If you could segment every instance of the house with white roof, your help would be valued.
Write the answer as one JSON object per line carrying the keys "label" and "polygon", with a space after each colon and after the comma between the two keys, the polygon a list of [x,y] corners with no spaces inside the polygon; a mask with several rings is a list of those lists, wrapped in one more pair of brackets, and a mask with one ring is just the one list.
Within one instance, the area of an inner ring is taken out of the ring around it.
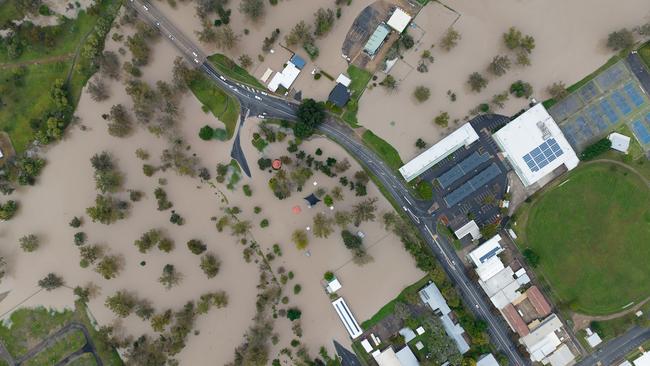
{"label": "house with white roof", "polygon": [[538,103],[523,113],[493,134],[493,138],[520,179],[525,187],[531,186],[564,164],[569,171],[578,165],[579,160],[571,146],[558,126],[542,104]]}
{"label": "house with white roof", "polygon": [[480,357],[476,364],[476,366],[499,366],[499,364],[495,357],[490,353],[491,354],[487,354]]}
{"label": "house with white roof", "polygon": [[410,15],[403,10],[397,6],[391,16],[387,22],[388,27],[389,26],[399,33],[403,32],[410,22],[412,18]]}
{"label": "house with white roof", "polygon": [[392,346],[382,351],[377,350],[372,354],[375,361],[377,362],[378,366],[418,366],[420,365],[416,357],[408,345],[399,351],[395,352]]}
{"label": "house with white roof", "polygon": [[526,336],[520,338],[520,343],[525,346],[530,355],[531,361],[536,362],[540,362],[554,366],[565,366],[572,362],[575,357],[568,348],[557,335],[556,331],[560,329],[563,325],[556,314],[551,314]]}
{"label": "house with white roof", "polygon": [[608,137],[611,143],[611,148],[627,155],[631,139],[629,136],[626,136],[616,132],[612,132]]}

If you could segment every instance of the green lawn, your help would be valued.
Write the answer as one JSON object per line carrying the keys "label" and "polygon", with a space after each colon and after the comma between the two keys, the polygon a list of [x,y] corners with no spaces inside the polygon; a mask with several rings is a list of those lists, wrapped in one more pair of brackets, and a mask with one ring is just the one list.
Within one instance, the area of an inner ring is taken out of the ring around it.
{"label": "green lawn", "polygon": [[94,357],[91,353],[85,353],[80,357],[69,363],[65,366],[96,366],[97,364]]}
{"label": "green lawn", "polygon": [[233,97],[229,95],[222,90],[213,82],[201,74],[189,83],[189,88],[203,105],[208,110],[223,123],[224,123],[229,139],[234,135],[237,125],[240,108],[238,101]]}
{"label": "green lawn", "polygon": [[[99,356],[107,366],[118,366],[123,364],[116,351],[102,340],[93,327],[83,304],[78,304],[74,310],[67,310],[59,312],[41,307],[35,308],[21,308],[12,313],[7,321],[0,323],[0,340],[14,358],[20,357],[50,334],[55,332],[71,321],[76,321],[85,325],[89,332],[97,349]],[[39,359],[34,359],[25,365],[46,365],[55,364],[55,362],[43,361],[58,357],[61,353],[64,356],[78,348],[79,341],[78,336],[79,332],[75,332],[70,338],[66,338],[63,344],[57,344],[38,354]]]}
{"label": "green lawn", "polygon": [[68,333],[53,344],[26,361],[22,365],[29,366],[50,365],[54,365],[70,354],[84,346],[86,342],[86,339],[81,331],[73,331]]}
{"label": "green lawn", "polygon": [[638,50],[639,55],[643,60],[650,70],[650,41],[646,43]]}
{"label": "green lawn", "polygon": [[559,301],[570,305],[571,309],[585,314],[598,315],[620,311],[625,305],[642,300],[650,294],[650,273],[647,268],[650,261],[650,246],[646,245],[650,234],[650,191],[641,179],[625,168],[604,162],[579,167],[569,175],[567,182],[544,193],[534,202],[516,216],[525,219],[518,221],[522,247],[530,247],[542,257],[538,271],[550,284]]}
{"label": "green lawn", "polygon": [[370,130],[366,130],[362,136],[364,143],[379,155],[382,160],[390,167],[395,170],[399,169],[403,164],[403,163],[396,149],[387,142],[376,135]]}
{"label": "green lawn", "polygon": [[351,98],[347,105],[341,118],[353,127],[358,127],[357,113],[358,109],[358,102],[372,76],[370,72],[352,65],[350,65],[347,70],[348,76],[350,77],[351,81],[349,88],[351,94]]}
{"label": "green lawn", "polygon": [[266,87],[246,70],[242,68],[229,58],[222,54],[215,54],[208,57],[208,59],[216,68],[216,69],[229,78],[261,89],[266,90]]}

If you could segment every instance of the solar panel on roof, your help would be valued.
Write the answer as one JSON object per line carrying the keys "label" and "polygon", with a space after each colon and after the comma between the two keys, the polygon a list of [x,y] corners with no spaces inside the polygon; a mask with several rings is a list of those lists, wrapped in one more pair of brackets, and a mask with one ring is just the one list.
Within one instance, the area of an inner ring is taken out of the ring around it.
{"label": "solar panel on roof", "polygon": [[533,172],[539,171],[547,165],[563,154],[562,149],[554,138],[552,138],[543,142],[529,153],[523,156],[523,160]]}

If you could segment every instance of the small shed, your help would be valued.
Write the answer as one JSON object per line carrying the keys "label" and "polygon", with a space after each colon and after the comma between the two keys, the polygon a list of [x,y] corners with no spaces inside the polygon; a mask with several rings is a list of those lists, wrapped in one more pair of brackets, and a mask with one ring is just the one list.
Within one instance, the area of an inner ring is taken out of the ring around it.
{"label": "small shed", "polygon": [[345,85],[338,82],[332,90],[329,95],[328,100],[330,102],[338,107],[342,108],[346,105],[350,98],[350,93]]}
{"label": "small shed", "polygon": [[609,135],[608,138],[611,142],[611,148],[615,150],[619,151],[627,155],[628,151],[630,142],[630,137],[614,132]]}
{"label": "small shed", "polygon": [[351,79],[347,76],[343,74],[341,74],[337,77],[336,82],[342,84],[346,87],[350,87],[349,86],[351,82]]}
{"label": "small shed", "polygon": [[389,19],[387,23],[390,27],[397,31],[401,34],[411,21],[412,17],[400,8],[396,8],[395,10]]}

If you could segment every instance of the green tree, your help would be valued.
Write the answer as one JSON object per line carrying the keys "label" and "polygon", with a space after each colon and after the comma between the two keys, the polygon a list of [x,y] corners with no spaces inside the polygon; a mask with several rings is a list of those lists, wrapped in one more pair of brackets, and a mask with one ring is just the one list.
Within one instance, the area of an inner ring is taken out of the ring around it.
{"label": "green tree", "polygon": [[174,286],[180,283],[182,277],[180,273],[176,271],[175,267],[171,264],[166,264],[163,268],[162,274],[158,279],[161,284],[168,290]]}
{"label": "green tree", "polygon": [[317,37],[321,37],[327,34],[331,29],[334,23],[335,19],[335,15],[333,10],[329,9],[319,8],[314,15],[315,17],[315,29],[314,33]]}
{"label": "green tree", "polygon": [[428,88],[424,86],[417,86],[415,89],[413,94],[416,100],[420,103],[421,103],[429,99],[431,93],[429,88]]}
{"label": "green tree", "polygon": [[242,0],[239,7],[240,12],[242,13],[250,19],[256,21],[260,19],[265,13],[265,5],[263,0]]}
{"label": "green tree", "polygon": [[626,28],[621,29],[613,32],[608,35],[607,43],[607,47],[615,51],[626,49],[630,47],[634,44],[634,37],[633,32]]}
{"label": "green tree", "polygon": [[325,119],[326,115],[323,103],[319,103],[312,99],[304,99],[301,103],[297,111],[297,120],[294,126],[294,135],[299,138],[308,138],[314,131]]}
{"label": "green tree", "polygon": [[397,82],[395,78],[391,75],[389,74],[378,84],[385,88],[389,91],[393,91],[397,89]]}
{"label": "green tree", "polygon": [[187,242],[187,246],[190,251],[195,255],[199,255],[204,252],[207,248],[207,246],[200,240],[196,239],[192,239]]}
{"label": "green tree", "polygon": [[230,26],[225,26],[218,28],[215,32],[215,37],[214,41],[217,48],[228,50],[232,49],[236,45],[239,40],[239,36],[235,34]]}
{"label": "green tree", "polygon": [[503,35],[503,39],[505,44],[509,49],[513,50],[521,46],[522,35],[521,31],[520,31],[514,27],[510,27],[508,31],[509,32],[504,33]]}
{"label": "green tree", "polygon": [[552,98],[556,100],[560,100],[567,96],[568,95],[568,91],[564,83],[560,81],[561,82],[555,82],[547,88],[547,92],[551,95]]}
{"label": "green tree", "polygon": [[298,45],[311,44],[314,42],[314,38],[312,32],[311,26],[307,24],[303,21],[296,24],[285,38],[287,45],[291,47]]}
{"label": "green tree", "polygon": [[132,131],[132,122],[131,117],[125,107],[122,104],[112,105],[109,116],[108,131],[109,135],[116,137],[124,137],[129,135]]}
{"label": "green tree", "polygon": [[373,221],[375,218],[376,206],[377,198],[369,198],[353,206],[352,213],[353,218],[355,226],[359,226],[361,222],[368,221]]}
{"label": "green tree", "polygon": [[447,112],[443,112],[434,118],[434,123],[439,126],[443,127],[447,127],[449,122],[450,117],[448,113]]}
{"label": "green tree", "polygon": [[118,316],[122,318],[129,316],[134,309],[136,305],[136,299],[133,295],[123,290],[117,292],[113,295],[106,298],[105,305],[109,309]]}
{"label": "green tree", "polygon": [[107,255],[102,258],[96,265],[95,271],[101,275],[107,280],[115,278],[121,270],[123,266],[123,260],[121,257],[114,255]]}
{"label": "green tree", "polygon": [[204,125],[199,131],[199,137],[203,140],[207,141],[213,139],[214,135],[214,129],[208,125]]}
{"label": "green tree", "polygon": [[461,39],[461,35],[455,29],[450,27],[445,33],[441,41],[441,46],[445,51],[449,51],[455,47],[459,43],[457,42]]}
{"label": "green tree", "polygon": [[469,85],[472,91],[479,92],[484,88],[487,86],[488,82],[480,73],[476,72],[475,72],[471,74],[470,75],[467,82]]}
{"label": "green tree", "polygon": [[155,315],[151,317],[151,326],[154,331],[162,333],[167,325],[168,326],[171,322],[172,318],[172,314],[171,310],[166,310],[165,312]]}
{"label": "green tree", "polygon": [[497,76],[502,76],[507,72],[511,65],[510,60],[507,55],[496,55],[488,66],[488,71],[493,74]]}
{"label": "green tree", "polygon": [[533,91],[531,84],[528,83],[521,80],[519,80],[510,85],[510,93],[514,95],[519,98],[528,98],[532,95]]}
{"label": "green tree", "polygon": [[297,308],[291,308],[287,310],[287,318],[292,321],[300,319],[301,315],[301,311]]}
{"label": "green tree", "polygon": [[347,248],[352,250],[361,248],[362,244],[362,239],[356,235],[347,230],[342,230],[341,235],[344,243]]}
{"label": "green tree", "polygon": [[309,243],[308,237],[306,232],[303,230],[295,230],[292,234],[292,240],[298,249],[305,249]]}
{"label": "green tree", "polygon": [[523,250],[522,254],[529,265],[534,268],[538,266],[540,262],[540,257],[536,252],[529,248],[527,248]]}
{"label": "green tree", "polygon": [[208,278],[214,278],[218,273],[220,268],[221,262],[214,254],[208,253],[201,257],[200,267]]}
{"label": "green tree", "polygon": [[73,228],[79,228],[82,224],[81,218],[80,218],[76,216],[69,222],[69,226]]}
{"label": "green tree", "polygon": [[38,281],[38,285],[42,288],[48,291],[50,291],[62,286],[64,283],[63,279],[57,275],[53,273],[49,273],[47,276],[42,279]]}
{"label": "green tree", "polygon": [[313,219],[313,232],[314,236],[321,238],[327,238],[333,231],[334,219],[331,218],[322,213],[317,213]]}
{"label": "green tree", "polygon": [[414,45],[415,43],[413,37],[408,34],[409,33],[403,32],[400,36],[399,40],[402,46],[406,49],[411,49]]}
{"label": "green tree", "polygon": [[107,225],[126,217],[128,203],[123,201],[116,200],[112,197],[107,195],[101,195],[97,194],[95,201],[95,206],[87,207],[86,212],[93,222],[99,222]]}
{"label": "green tree", "polygon": [[426,147],[426,143],[422,138],[418,138],[415,143],[415,146],[419,149],[421,150],[425,148]]}
{"label": "green tree", "polygon": [[37,236],[33,234],[29,234],[29,235],[24,236],[19,239],[19,244],[23,251],[28,252],[33,252],[38,249],[40,245],[40,241],[38,237]]}
{"label": "green tree", "polygon": [[13,200],[9,200],[3,204],[0,204],[0,221],[6,221],[11,219],[15,214],[18,208],[18,204],[17,202]]}

